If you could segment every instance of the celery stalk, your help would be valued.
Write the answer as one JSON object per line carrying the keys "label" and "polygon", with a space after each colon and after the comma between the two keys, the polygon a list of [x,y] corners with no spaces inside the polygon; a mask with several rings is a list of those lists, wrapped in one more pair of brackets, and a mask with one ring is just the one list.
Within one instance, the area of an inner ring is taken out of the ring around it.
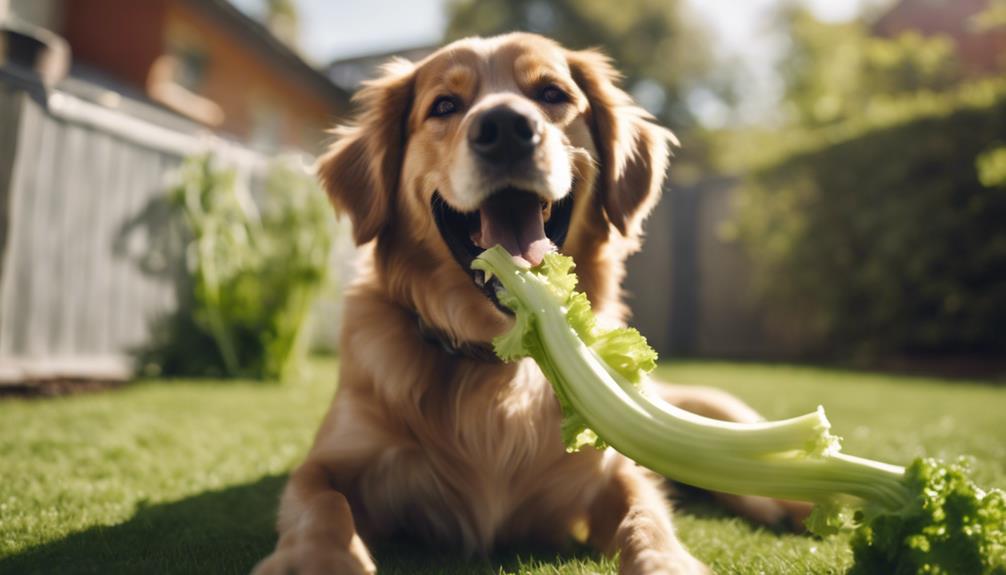
{"label": "celery stalk", "polygon": [[[585,295],[574,291],[576,281],[571,258],[549,253],[541,265],[530,269],[516,265],[508,252],[498,246],[482,253],[471,266],[484,272],[487,282],[496,277],[501,287],[496,291],[499,302],[515,312],[514,327],[494,340],[495,351],[504,361],[533,357],[553,387],[563,413],[563,439],[569,452],[591,445],[597,448],[611,447],[644,466],[679,482],[715,491],[813,502],[817,504],[807,527],[821,535],[858,525],[853,544],[858,572],[941,573],[1001,573],[1006,567],[1006,538],[1002,528],[1006,502],[1001,491],[984,492],[966,480],[962,466],[948,466],[921,459],[908,468],[843,454],[821,406],[813,413],[780,421],[742,424],[710,419],[685,411],[648,394],[640,384],[656,363],[656,355],[639,333],[632,328],[598,329]],[[950,504],[956,501],[969,502],[971,511]]]}

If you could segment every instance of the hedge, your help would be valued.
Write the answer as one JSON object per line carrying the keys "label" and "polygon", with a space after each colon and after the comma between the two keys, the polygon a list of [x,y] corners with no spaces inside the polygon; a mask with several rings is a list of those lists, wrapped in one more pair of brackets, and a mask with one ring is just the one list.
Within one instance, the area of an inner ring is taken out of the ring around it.
{"label": "hedge", "polygon": [[786,141],[761,154],[739,193],[734,230],[757,266],[760,292],[782,311],[800,305],[800,319],[817,335],[815,351],[854,355],[910,355],[927,354],[1003,356],[1006,351],[1006,183],[978,173],[988,171],[1006,140],[1006,90],[1001,82],[968,87],[946,97],[922,97],[827,132],[778,135]]}

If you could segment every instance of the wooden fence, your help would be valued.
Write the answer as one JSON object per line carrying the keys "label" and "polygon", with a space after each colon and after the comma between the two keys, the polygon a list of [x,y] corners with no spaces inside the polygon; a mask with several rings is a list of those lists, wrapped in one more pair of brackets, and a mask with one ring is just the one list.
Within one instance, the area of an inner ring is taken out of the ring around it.
{"label": "wooden fence", "polygon": [[0,380],[76,377],[119,378],[129,376],[129,352],[146,342],[151,319],[175,309],[175,285],[184,258],[174,253],[163,201],[171,173],[187,155],[211,151],[252,187],[267,164],[264,157],[178,121],[158,122],[160,111],[107,92],[104,105],[66,91],[45,91],[31,78],[0,67],[0,259]]}
{"label": "wooden fence", "polygon": [[786,359],[800,356],[814,340],[790,328],[793,311],[769,306],[756,295],[752,262],[740,245],[723,237],[719,230],[732,219],[739,182],[733,177],[710,178],[688,186],[670,186],[645,225],[646,235],[643,250],[629,260],[626,290],[634,324],[665,359],[682,356],[758,359]]}

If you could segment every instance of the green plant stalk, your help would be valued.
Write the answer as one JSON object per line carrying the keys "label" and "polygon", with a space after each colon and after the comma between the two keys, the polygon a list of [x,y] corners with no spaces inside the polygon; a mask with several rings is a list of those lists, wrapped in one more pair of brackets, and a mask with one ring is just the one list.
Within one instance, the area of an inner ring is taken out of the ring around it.
{"label": "green plant stalk", "polygon": [[562,303],[547,282],[529,270],[518,267],[506,251],[498,247],[485,251],[472,266],[498,278],[508,295],[521,302],[538,329],[526,330],[525,337],[537,338],[529,347],[545,352],[533,356],[562,399],[604,438],[605,442],[638,463],[675,480],[701,488],[731,493],[828,503],[842,496],[853,497],[890,509],[899,509],[907,503],[911,495],[902,484],[904,468],[839,453],[838,438],[829,433],[830,426],[821,407],[814,413],[783,421],[747,424],[731,423],[702,417],[653,398],[615,372],[571,329]]}
{"label": "green plant stalk", "polygon": [[303,355],[303,348],[306,344],[306,335],[310,330],[310,319],[309,314],[311,306],[319,290],[316,284],[310,287],[298,286],[292,290],[287,307],[287,312],[280,320],[283,324],[282,329],[276,329],[282,339],[281,348],[277,356],[281,358],[282,363],[276,370],[282,380],[286,380],[297,366],[295,364]]}
{"label": "green plant stalk", "polygon": [[[235,344],[221,311],[220,298],[220,282],[216,272],[214,252],[215,234],[210,220],[200,227],[198,207],[199,203],[191,196],[192,189],[186,194],[184,206],[189,225],[197,234],[196,245],[198,253],[196,281],[202,283],[210,334],[216,343],[228,375],[237,376],[240,367]],[[208,226],[210,230],[203,229]]]}
{"label": "green plant stalk", "polygon": [[327,199],[311,175],[288,160],[271,164],[266,176],[262,214],[238,180],[235,170],[218,168],[211,156],[198,156],[187,159],[178,172],[178,185],[171,190],[170,199],[183,220],[186,231],[185,257],[190,281],[178,300],[191,305],[178,308],[177,319],[163,325],[166,333],[140,355],[144,370],[169,375],[217,375],[283,378],[294,370],[307,345],[307,327],[312,303],[324,283],[334,232]]}

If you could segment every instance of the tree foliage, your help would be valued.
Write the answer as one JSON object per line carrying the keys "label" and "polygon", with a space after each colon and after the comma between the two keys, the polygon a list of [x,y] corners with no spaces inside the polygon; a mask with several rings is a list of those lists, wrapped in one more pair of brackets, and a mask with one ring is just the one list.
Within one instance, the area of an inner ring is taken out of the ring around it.
{"label": "tree foliage", "polygon": [[872,36],[867,25],[859,19],[844,23],[829,23],[818,20],[806,9],[790,7],[782,11],[779,18],[782,31],[791,43],[780,65],[785,94],[784,101],[791,121],[803,126],[819,126],[844,121],[869,112],[868,108],[877,101],[901,98],[919,92],[944,92],[958,85],[961,75],[953,42],[947,37],[925,37],[915,32],[907,32],[891,39]]}
{"label": "tree foliage", "polygon": [[806,315],[830,349],[854,353],[883,354],[1006,354],[1006,226],[1006,195],[1003,187],[1001,142],[1006,130],[1006,84],[1001,82],[992,87],[993,97],[967,99],[957,93],[915,108],[914,114],[835,138],[820,135],[817,145],[804,146],[755,171],[742,187],[737,212],[738,233],[759,268],[763,291],[776,302],[809,302],[813,313]]}
{"label": "tree foliage", "polygon": [[600,47],[615,60],[617,68],[625,74],[628,86],[653,113],[676,128],[688,123],[690,118],[684,100],[688,89],[705,76],[712,63],[704,28],[684,16],[682,0],[622,0],[618,2],[603,0],[453,0],[449,6],[448,39],[455,39],[472,35],[492,35],[513,31],[528,31],[544,34],[573,49]]}
{"label": "tree foliage", "polygon": [[725,148],[725,164],[746,174],[739,193],[735,221],[726,231],[739,238],[755,263],[761,293],[783,314],[799,305],[798,322],[806,332],[818,335],[817,350],[868,356],[933,354],[993,355],[1006,353],[1006,247],[1003,136],[1006,132],[1006,77],[963,82],[954,45],[949,39],[908,33],[895,38],[872,37],[865,23],[822,23],[803,10],[789,8],[780,19],[791,40],[783,69],[786,121],[780,126],[733,136]]}

